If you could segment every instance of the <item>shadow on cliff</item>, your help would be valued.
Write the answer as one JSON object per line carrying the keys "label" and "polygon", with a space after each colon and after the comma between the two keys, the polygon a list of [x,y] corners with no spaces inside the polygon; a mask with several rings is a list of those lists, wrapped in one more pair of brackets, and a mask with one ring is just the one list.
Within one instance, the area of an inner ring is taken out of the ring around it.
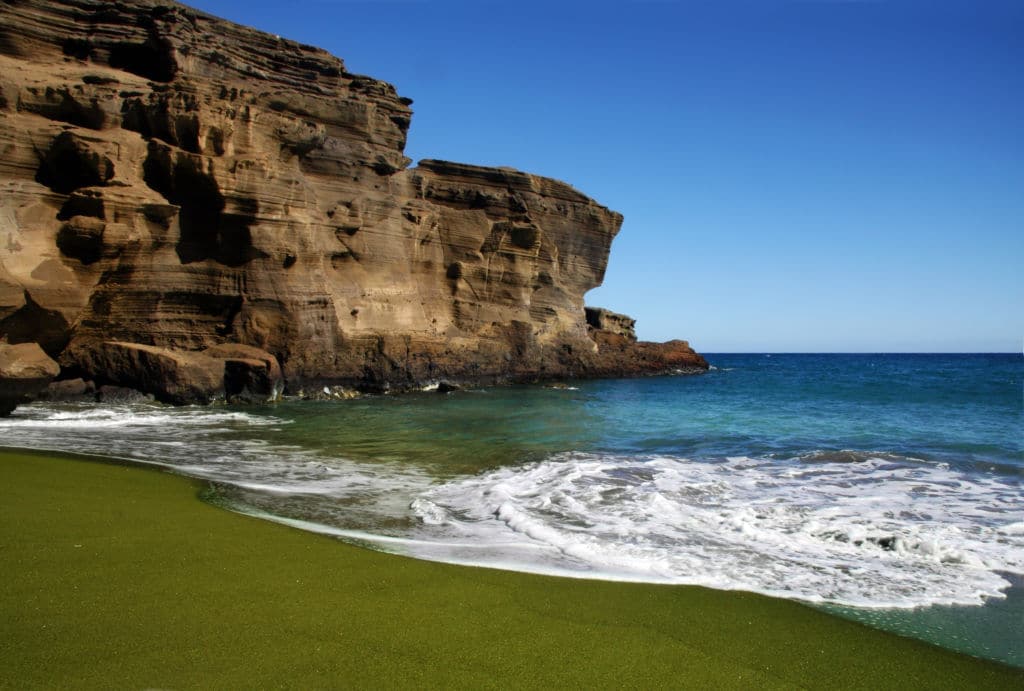
{"label": "shadow on cliff", "polygon": [[174,150],[158,141],[151,141],[143,169],[145,183],[173,203],[180,206],[179,220],[180,236],[176,249],[182,264],[212,259],[228,266],[237,267],[268,256],[253,245],[250,226],[255,222],[259,204],[253,199],[235,200],[233,212],[226,212],[227,202],[212,172],[205,171],[202,157]]}

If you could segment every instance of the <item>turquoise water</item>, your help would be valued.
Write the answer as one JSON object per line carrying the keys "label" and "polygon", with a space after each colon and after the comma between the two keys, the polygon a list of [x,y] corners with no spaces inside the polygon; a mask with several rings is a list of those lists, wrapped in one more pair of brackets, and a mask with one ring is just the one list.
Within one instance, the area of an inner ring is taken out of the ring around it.
{"label": "turquoise water", "polygon": [[709,355],[715,369],[702,376],[580,382],[564,387],[511,387],[325,402],[291,401],[263,408],[107,407],[33,404],[0,423],[0,444],[80,451],[157,463],[215,482],[218,502],[369,546],[428,559],[580,577],[688,584],[755,591],[808,602],[837,613],[963,651],[1024,666],[1024,358],[1018,355],[786,355]]}

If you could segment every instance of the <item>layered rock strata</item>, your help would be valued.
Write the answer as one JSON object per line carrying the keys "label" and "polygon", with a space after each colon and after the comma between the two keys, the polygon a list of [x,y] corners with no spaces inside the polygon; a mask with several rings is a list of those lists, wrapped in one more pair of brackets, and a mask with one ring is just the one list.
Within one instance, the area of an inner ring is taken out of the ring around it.
{"label": "layered rock strata", "polygon": [[594,332],[605,332],[623,337],[626,341],[633,342],[637,341],[635,330],[635,320],[627,315],[619,314],[603,308],[585,307],[585,314],[587,325]]}
{"label": "layered rock strata", "polygon": [[165,0],[114,3],[91,0],[14,0],[0,6],[0,339],[37,343],[63,366],[63,377],[130,381],[126,345],[140,363],[147,347],[184,357],[224,344],[245,344],[271,354],[291,388],[334,383],[366,389],[405,388],[431,381],[500,381],[706,368],[700,356],[681,346],[638,345],[623,336],[625,321],[612,319],[588,326],[582,296],[602,282],[611,244],[623,218],[562,182],[513,170],[427,160],[410,169],[404,150],[412,104],[387,83],[347,72],[342,61],[321,50],[242,27]]}

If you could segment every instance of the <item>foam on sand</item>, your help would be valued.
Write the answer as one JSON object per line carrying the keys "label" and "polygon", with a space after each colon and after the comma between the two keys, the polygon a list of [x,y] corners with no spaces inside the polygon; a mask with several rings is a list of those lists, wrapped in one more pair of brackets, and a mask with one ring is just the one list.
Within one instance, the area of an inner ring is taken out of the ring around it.
{"label": "foam on sand", "polygon": [[[1024,573],[1024,494],[1018,480],[999,476],[967,476],[944,465],[848,451],[861,457],[835,461],[732,458],[709,463],[670,457],[640,457],[568,453],[529,466],[505,469],[440,485],[419,496],[411,506],[426,526],[464,539],[476,534],[482,542],[522,540],[547,549],[543,559],[523,566],[601,577],[701,585],[724,589],[743,589],[781,597],[862,607],[908,608],[934,604],[981,604],[985,598],[999,597],[1010,584],[1002,573]],[[477,563],[506,559],[498,553],[476,558]]]}

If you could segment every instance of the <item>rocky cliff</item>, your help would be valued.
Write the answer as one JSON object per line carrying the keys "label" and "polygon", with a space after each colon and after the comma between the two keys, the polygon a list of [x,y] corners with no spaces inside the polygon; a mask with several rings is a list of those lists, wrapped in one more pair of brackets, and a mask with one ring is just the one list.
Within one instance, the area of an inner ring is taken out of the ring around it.
{"label": "rocky cliff", "polygon": [[4,0],[0,13],[0,341],[36,342],[62,365],[62,376],[117,379],[109,369],[111,343],[131,343],[177,351],[198,351],[229,342],[257,347],[277,357],[290,387],[336,383],[372,389],[413,386],[432,380],[512,380],[705,368],[705,362],[684,344],[641,344],[587,324],[582,296],[601,283],[611,243],[623,218],[562,182],[516,171],[429,160],[412,167],[403,152],[412,111],[390,84],[347,72],[343,62],[322,50],[242,27],[165,0],[127,2]]}

